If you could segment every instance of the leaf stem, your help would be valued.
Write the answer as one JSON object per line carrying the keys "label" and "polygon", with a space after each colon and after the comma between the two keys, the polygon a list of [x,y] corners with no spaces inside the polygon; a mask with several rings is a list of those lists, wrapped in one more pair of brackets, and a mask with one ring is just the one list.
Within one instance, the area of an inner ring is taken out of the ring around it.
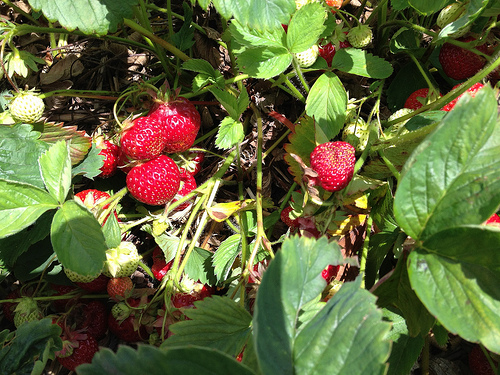
{"label": "leaf stem", "polygon": [[365,286],[365,274],[367,261],[368,251],[370,239],[371,229],[373,221],[373,219],[371,215],[367,215],[366,222],[365,235],[365,239],[361,250],[361,254],[359,262],[360,266],[360,273],[362,276],[361,287],[364,288]]}

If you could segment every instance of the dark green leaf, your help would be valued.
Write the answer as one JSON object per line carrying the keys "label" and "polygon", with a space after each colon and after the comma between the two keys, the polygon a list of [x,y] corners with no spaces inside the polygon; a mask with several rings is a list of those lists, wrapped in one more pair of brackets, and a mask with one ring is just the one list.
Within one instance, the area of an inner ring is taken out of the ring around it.
{"label": "dark green leaf", "polygon": [[394,10],[402,10],[408,8],[409,6],[408,0],[391,0],[390,3]]}
{"label": "dark green leaf", "polygon": [[500,127],[497,121],[497,103],[492,89],[486,87],[477,93],[476,97],[464,96],[455,107],[444,118],[440,125],[415,149],[403,170],[394,201],[394,212],[397,222],[407,234],[417,240],[423,240],[444,229],[463,224],[479,224],[487,220],[495,211],[500,203],[500,164],[497,159],[500,152]]}
{"label": "dark green leaf", "polygon": [[[270,263],[263,275],[262,281],[257,294],[254,317],[254,331],[257,355],[263,373],[276,374],[289,374],[294,373],[294,343],[299,331],[298,326],[301,309],[319,295],[326,285],[321,275],[322,270],[329,264],[334,264],[338,256],[342,257],[337,243],[330,243],[323,237],[318,240],[302,237],[293,236],[284,240],[281,249]],[[275,345],[279,342],[279,346]]]}
{"label": "dark green leaf", "polygon": [[347,95],[344,87],[338,76],[331,72],[325,72],[316,80],[311,89],[306,101],[306,112],[308,116],[313,117],[316,122],[316,142],[319,144],[327,142],[337,135],[343,127],[345,122],[347,106]]}
{"label": "dark green leaf", "polygon": [[115,353],[107,348],[102,349],[95,355],[91,364],[81,365],[78,369],[78,375],[108,375],[112,374],[129,375],[136,375],[139,368],[142,373],[150,375],[176,375],[180,374],[187,375],[253,375],[252,371],[232,358],[216,350],[196,346],[175,348],[164,350],[151,345],[139,345],[137,349],[122,344]]}
{"label": "dark green leaf", "polygon": [[215,143],[218,148],[223,149],[228,149],[232,147],[242,141],[244,137],[243,125],[241,122],[233,120],[231,117],[227,117],[222,120],[217,134]]}
{"label": "dark green leaf", "polygon": [[420,36],[413,30],[404,27],[400,29],[392,36],[390,44],[390,49],[393,54],[406,51],[412,51],[420,49]]}
{"label": "dark green leaf", "polygon": [[390,329],[390,324],[382,321],[382,311],[376,308],[374,296],[366,290],[361,288],[361,277],[357,281],[345,283],[316,316],[298,333],[293,350],[294,358],[294,373],[301,374],[385,374],[386,364],[390,351],[390,342],[385,338]]}
{"label": "dark green leaf", "polygon": [[324,7],[318,2],[311,2],[301,7],[293,16],[290,21],[287,31],[287,46],[290,52],[295,53],[301,52],[306,50],[316,43],[326,27],[325,27],[324,23],[326,19],[326,13]]}
{"label": "dark green leaf", "polygon": [[177,47],[182,51],[188,50],[190,48],[194,45],[194,27],[191,25],[193,12],[191,7],[185,2],[182,3],[183,11],[184,21],[180,29],[176,33],[172,35],[172,40]]}
{"label": "dark green leaf", "polygon": [[64,204],[55,214],[51,229],[51,238],[54,250],[59,260],[63,266],[81,275],[92,275],[97,274],[103,269],[106,258],[105,252],[108,248],[100,225],[91,212],[77,203],[73,200],[68,200]]}
{"label": "dark green leaf", "polygon": [[390,356],[388,361],[389,365],[389,369],[387,375],[411,374],[411,370],[418,358],[422,350],[424,343],[424,339],[422,336],[412,337],[409,336],[406,321],[402,315],[395,309],[383,309],[384,318],[392,323],[392,328],[387,337],[389,339],[393,342]]}
{"label": "dark green leaf", "polygon": [[353,48],[345,48],[336,52],[332,62],[332,68],[340,70],[348,73],[362,76],[377,79],[382,79],[387,78],[392,74],[393,69],[390,63],[383,59],[377,56],[375,56],[361,49]]}
{"label": "dark green leaf", "polygon": [[235,234],[222,241],[212,257],[212,263],[214,268],[214,272],[217,278],[218,282],[222,281],[226,279],[237,256],[241,250],[241,235]]}
{"label": "dark green leaf", "polygon": [[32,130],[32,125],[20,124],[18,125],[8,126],[4,125],[0,126],[0,178],[30,184],[39,188],[44,188],[44,184],[41,175],[38,162],[40,155],[48,149],[49,145],[44,142],[39,140],[40,133]]}
{"label": "dark green leaf", "polygon": [[61,205],[65,200],[71,186],[72,175],[71,174],[71,160],[69,156],[68,146],[66,141],[62,140],[51,146],[50,149],[40,156],[39,161],[40,168],[45,186],[48,191]]}
{"label": "dark green leaf", "polygon": [[411,93],[420,88],[423,88],[428,86],[417,66],[413,62],[409,62],[400,68],[392,79],[386,93],[387,95],[388,107],[393,112],[403,107],[406,100],[410,95]]}
{"label": "dark green leaf", "polygon": [[212,253],[204,249],[197,247],[195,247],[190,255],[185,267],[184,271],[190,278],[194,280],[198,280],[202,283],[211,285],[215,284],[214,270],[211,263],[211,259]]}
{"label": "dark green leaf", "polygon": [[46,237],[33,245],[28,251],[23,253],[17,258],[16,263],[12,270],[17,279],[23,282],[28,281],[40,276],[43,272],[45,279],[48,276],[59,273],[62,269],[59,263],[55,261],[54,252],[49,237]]}
{"label": "dark green leaf", "polygon": [[61,329],[57,324],[52,324],[52,320],[48,318],[37,321],[27,322],[19,327],[8,345],[3,346],[0,350],[0,374],[30,373],[33,368],[34,360],[39,356],[43,357],[43,353],[48,350],[53,356],[56,350],[62,349],[62,342],[60,338]]}
{"label": "dark green leaf", "polygon": [[119,2],[112,0],[80,0],[76,2],[72,0],[29,0],[31,7],[37,11],[42,11],[46,18],[53,22],[58,21],[65,29],[72,30],[79,29],[86,34],[91,34],[104,35],[110,32],[116,32],[118,26],[124,19],[133,17],[133,6],[137,5],[137,0],[124,0]]}
{"label": "dark green leaf", "polygon": [[226,297],[215,296],[209,297],[195,303],[196,308],[185,310],[185,314],[190,319],[173,324],[168,328],[175,334],[162,343],[162,348],[169,348],[187,345],[196,345],[219,350],[229,355],[234,357],[239,354],[250,337],[251,333],[250,329],[252,318],[248,312],[236,302]]}
{"label": "dark green leaf", "polygon": [[434,315],[449,332],[459,335],[467,341],[483,343],[488,349],[496,353],[500,353],[500,344],[498,340],[500,336],[500,293],[497,282],[500,278],[500,229],[485,225],[479,226],[466,226],[447,229],[437,233],[424,242],[423,246],[411,252],[409,259],[408,270],[411,286],[430,312]]}
{"label": "dark green leaf", "polygon": [[0,180],[0,239],[16,233],[31,225],[45,212],[58,207],[58,202],[49,194],[45,191],[30,185],[2,180]]}
{"label": "dark green leaf", "polygon": [[442,9],[448,2],[448,0],[407,0],[411,7],[412,7],[420,13],[424,15],[428,15],[436,12]]}
{"label": "dark green leaf", "polygon": [[413,131],[425,126],[432,125],[437,123],[441,121],[446,114],[446,111],[437,110],[435,111],[427,111],[419,114],[411,118],[405,125],[408,130]]}

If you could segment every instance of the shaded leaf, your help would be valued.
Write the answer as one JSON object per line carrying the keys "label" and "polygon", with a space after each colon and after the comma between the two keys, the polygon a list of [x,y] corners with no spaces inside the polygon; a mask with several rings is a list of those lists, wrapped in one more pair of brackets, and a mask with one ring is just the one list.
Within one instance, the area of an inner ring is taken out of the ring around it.
{"label": "shaded leaf", "polygon": [[449,2],[446,0],[408,0],[409,5],[412,7],[418,12],[424,15],[428,15],[437,12],[443,8]]}
{"label": "shaded leaf", "polygon": [[195,302],[196,308],[184,310],[189,320],[181,321],[168,327],[174,334],[161,344],[161,348],[169,348],[186,345],[196,345],[216,349],[234,357],[239,354],[250,337],[251,333],[251,325],[252,317],[245,309],[236,302],[227,297],[215,296]]}
{"label": "shaded leaf", "polygon": [[214,270],[211,263],[211,258],[212,254],[210,251],[197,247],[195,247],[191,253],[185,267],[184,271],[190,278],[194,280],[198,280],[202,283],[210,285],[214,285],[215,281]]}
{"label": "shaded leaf", "polygon": [[77,203],[73,200],[68,200],[64,204],[55,214],[51,229],[51,239],[54,250],[61,264],[65,267],[81,275],[94,275],[99,273],[103,268],[106,259],[105,252],[108,248],[100,225],[91,212]]}
{"label": "shaded leaf", "polygon": [[390,63],[383,59],[377,56],[375,56],[361,49],[353,48],[347,48],[338,50],[332,60],[332,68],[340,70],[347,73],[353,74],[376,79],[382,79],[387,78],[392,74],[393,69]]}

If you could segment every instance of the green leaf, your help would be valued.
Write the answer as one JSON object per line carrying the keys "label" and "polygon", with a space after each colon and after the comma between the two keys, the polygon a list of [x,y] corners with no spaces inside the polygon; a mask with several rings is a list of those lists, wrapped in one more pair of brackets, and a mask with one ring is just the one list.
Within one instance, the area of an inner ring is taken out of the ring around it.
{"label": "green leaf", "polygon": [[477,93],[476,97],[464,96],[451,112],[446,115],[441,123],[414,151],[403,169],[394,202],[394,212],[396,220],[406,233],[417,240],[423,240],[444,229],[463,224],[479,224],[487,220],[495,211],[500,203],[500,164],[497,159],[500,152],[500,127],[497,121],[497,103],[492,89],[486,87]]}
{"label": "green leaf", "polygon": [[240,46],[249,48],[270,47],[278,48],[279,47],[286,48],[285,42],[286,36],[284,29],[280,26],[279,28],[271,30],[260,30],[247,27],[235,20],[233,20],[228,27],[233,42]]}
{"label": "green leaf", "polygon": [[428,85],[424,79],[418,68],[413,61],[411,61],[400,68],[391,80],[391,82],[386,92],[388,105],[389,109],[393,112],[403,107],[407,98],[417,89],[427,87]]}
{"label": "green leaf", "polygon": [[52,319],[46,318],[47,319],[38,320],[24,323],[15,331],[15,335],[10,341],[8,345],[3,345],[0,351],[0,374],[29,374],[33,368],[35,360],[39,357],[44,357],[44,353],[48,351],[53,356],[56,351],[62,349],[62,342],[60,337],[61,329],[58,325],[52,323]]}
{"label": "green leaf", "polygon": [[211,285],[215,284],[215,280],[214,271],[211,263],[211,259],[212,253],[204,249],[197,247],[196,246],[190,255],[185,267],[184,271],[190,278],[194,280],[198,280],[202,283]]}
{"label": "green leaf", "polygon": [[184,20],[180,29],[172,35],[172,40],[177,48],[178,48],[182,51],[188,50],[190,48],[194,45],[194,28],[192,25],[192,18],[193,12],[191,7],[185,2],[182,3]]}
{"label": "green leaf", "polygon": [[402,10],[408,8],[409,6],[408,0],[391,0],[390,3],[394,10]]}
{"label": "green leaf", "polygon": [[409,5],[414,8],[418,12],[424,15],[428,15],[437,12],[443,8],[448,2],[448,0],[408,0]]}
{"label": "green leaf", "polygon": [[213,0],[212,2],[218,13],[227,20],[233,16],[241,24],[246,25],[250,28],[258,30],[267,30],[281,28],[281,24],[288,24],[291,15],[296,9],[295,2],[286,0],[271,0],[267,1],[255,0]]}
{"label": "green leaf", "polygon": [[384,318],[392,323],[392,328],[387,337],[388,339],[392,340],[392,347],[390,356],[388,361],[389,365],[389,369],[387,375],[391,375],[410,374],[412,369],[420,354],[424,345],[424,339],[422,336],[412,337],[409,336],[405,318],[395,309],[383,309]]}
{"label": "green leaf", "polygon": [[39,276],[43,273],[44,279],[49,280],[47,276],[57,274],[62,270],[60,264],[55,260],[54,253],[49,237],[47,236],[40,241],[34,244],[34,246],[27,251],[23,253],[16,259],[16,263],[12,269],[12,271],[18,280],[25,282],[32,280]]}
{"label": "green leaf", "polygon": [[306,50],[316,43],[326,27],[324,24],[327,17],[324,7],[318,2],[311,2],[300,8],[291,18],[287,32],[287,46],[290,52],[295,53],[301,52]]}
{"label": "green leaf", "polygon": [[48,191],[61,205],[65,200],[71,186],[72,175],[71,174],[71,159],[69,158],[68,145],[63,139],[50,147],[50,149],[40,156],[39,163],[43,181]]}
{"label": "green leaf", "polygon": [[117,219],[115,214],[109,215],[102,228],[103,233],[105,238],[106,244],[108,248],[115,248],[120,245],[122,236],[120,227]]}
{"label": "green leaf", "polygon": [[377,56],[375,56],[361,49],[353,48],[347,48],[338,50],[332,60],[332,68],[348,73],[370,78],[379,79],[387,78],[392,74],[393,69],[390,63],[383,59]]}
{"label": "green leaf", "polygon": [[7,267],[12,268],[19,256],[28,250],[30,246],[40,241],[49,235],[52,219],[55,212],[53,211],[48,211],[43,214],[30,226],[10,236],[0,239],[0,257]]}
{"label": "green leaf", "polygon": [[308,116],[313,117],[316,122],[316,142],[319,144],[327,142],[334,138],[340,131],[343,128],[346,116],[347,104],[347,95],[344,87],[338,76],[331,72],[324,72],[316,81],[311,88],[306,101],[306,112]]}
{"label": "green leaf", "polygon": [[83,161],[77,165],[72,169],[72,176],[74,177],[80,175],[92,180],[102,172],[100,169],[104,164],[104,155],[99,154],[101,150],[93,143],[92,147]]}
{"label": "green leaf", "polygon": [[[257,294],[254,317],[254,329],[255,345],[261,368],[263,373],[276,374],[294,374],[294,342],[299,332],[298,319],[303,307],[317,297],[327,285],[321,275],[322,270],[328,265],[334,263],[340,252],[337,243],[329,243],[324,236],[318,240],[304,237],[293,236],[284,240],[281,249],[276,255],[263,275],[262,281]],[[277,348],[276,343],[280,343]]]}
{"label": "green leaf", "polygon": [[212,257],[212,263],[214,268],[214,272],[218,282],[225,280],[229,274],[231,270],[233,264],[237,256],[241,250],[241,234],[235,234],[222,241]]}
{"label": "green leaf", "polygon": [[231,117],[226,117],[221,121],[216,138],[216,146],[221,149],[228,149],[232,147],[240,142],[244,139],[244,134],[243,125],[241,122],[233,120]]}
{"label": "green leaf", "polygon": [[111,349],[105,348],[98,351],[90,364],[79,365],[78,374],[83,375],[107,375],[111,374],[130,375],[137,375],[137,369],[141,369],[141,372],[150,375],[172,375],[176,374],[191,375],[252,375],[253,373],[249,368],[239,363],[234,359],[216,350],[196,346],[175,348],[164,350],[154,346],[142,344],[135,349],[126,345],[121,345],[115,353]]}
{"label": "green leaf", "polygon": [[[382,320],[382,312],[375,306],[375,297],[366,290],[361,288],[361,277],[353,282],[345,283],[335,295],[311,321],[299,333],[294,344],[294,373],[303,374],[386,374],[386,364],[390,351],[390,343],[386,337],[391,325]],[[286,372],[273,372],[277,374]]]}
{"label": "green leaf", "polygon": [[99,273],[103,268],[106,259],[105,252],[108,248],[100,225],[90,211],[83,207],[73,200],[68,200],[64,204],[55,214],[51,229],[51,238],[54,250],[61,264],[65,267],[81,275],[93,275]]}
{"label": "green leaf", "polygon": [[38,161],[41,154],[50,148],[48,144],[39,140],[40,133],[32,130],[32,126],[27,124],[17,124],[19,125],[8,126],[4,125],[0,126],[0,178],[30,184],[41,189],[45,187],[41,177]]}
{"label": "green leaf", "polygon": [[419,35],[414,30],[402,27],[392,36],[390,43],[390,51],[394,54],[401,52],[418,50],[420,47],[420,39]]}
{"label": "green leaf", "polygon": [[28,0],[34,11],[42,11],[45,16],[49,21],[54,22],[58,21],[62,27],[70,31],[78,29],[86,34],[94,34],[101,36],[116,32],[119,24],[126,18],[131,18],[133,15],[133,7],[137,4],[137,0],[124,0],[118,2],[114,0],[80,0],[76,2],[71,0]]}
{"label": "green leaf", "polygon": [[212,65],[208,61],[201,59],[191,59],[183,63],[182,69],[196,72],[201,74],[195,77],[195,80],[206,81],[206,84],[210,83],[217,84],[215,85],[221,89],[224,89],[224,77],[219,71],[214,69]]}
{"label": "green leaf", "polygon": [[58,207],[58,202],[49,194],[44,190],[35,187],[30,185],[2,180],[0,178],[0,239],[9,236],[18,232],[34,223],[44,212]]}
{"label": "green leaf", "polygon": [[497,286],[500,275],[500,230],[486,225],[476,226],[471,225],[447,229],[437,233],[426,240],[421,247],[411,251],[408,262],[408,272],[412,288],[428,309],[449,332],[459,335],[467,341],[480,342],[491,351],[500,353],[500,291]]}
{"label": "green leaf", "polygon": [[234,121],[238,121],[241,115],[247,108],[249,104],[248,94],[244,89],[237,98],[232,94],[227,91],[222,90],[216,87],[210,87],[209,90],[216,98],[218,100]]}
{"label": "green leaf", "polygon": [[286,48],[281,46],[276,47],[272,46],[266,47],[248,48],[238,52],[236,50],[237,58],[237,64],[241,71],[254,78],[267,79],[277,76],[285,71],[289,66],[293,58]]}
{"label": "green leaf", "polygon": [[189,320],[182,321],[169,326],[170,331],[175,334],[161,344],[161,348],[169,348],[187,345],[196,345],[219,350],[233,357],[237,356],[242,350],[251,335],[251,327],[252,317],[245,309],[236,302],[227,297],[223,297],[215,295],[210,298],[206,298],[200,301],[195,302],[196,308],[184,310]]}
{"label": "green leaf", "polygon": [[372,288],[372,293],[378,297],[377,304],[381,307],[387,307],[396,306],[402,313],[406,320],[410,336],[414,337],[418,335],[425,336],[433,325],[435,320],[418,297],[413,290],[409,280],[406,264],[406,258],[401,257],[396,265],[395,269],[388,274],[383,280],[383,282],[379,282],[374,290]]}

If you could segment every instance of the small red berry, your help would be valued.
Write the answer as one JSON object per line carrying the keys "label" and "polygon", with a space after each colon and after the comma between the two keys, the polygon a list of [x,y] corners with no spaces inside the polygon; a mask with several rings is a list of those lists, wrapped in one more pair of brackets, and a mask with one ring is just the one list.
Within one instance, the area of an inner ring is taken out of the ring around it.
{"label": "small red berry", "polygon": [[328,283],[330,283],[336,277],[339,270],[340,266],[329,265],[323,270],[321,274],[323,278]]}
{"label": "small red berry", "polygon": [[[486,62],[484,58],[473,52],[452,44],[450,43],[444,43],[440,50],[438,58],[445,74],[449,77],[456,80],[463,80],[472,76],[482,69]],[[477,50],[484,53],[488,52],[487,46],[484,44],[476,47]],[[472,37],[458,38],[457,40],[466,43],[476,40]]]}
{"label": "small red berry", "polygon": [[107,287],[107,292],[111,299],[116,300],[124,299],[129,297],[133,289],[134,285],[130,277],[114,277],[108,280]]}
{"label": "small red berry", "polygon": [[300,227],[299,218],[291,218],[290,214],[293,210],[294,209],[290,206],[286,206],[281,212],[280,217],[281,219],[288,227],[293,228],[298,228]]}
{"label": "small red berry", "polygon": [[[473,97],[475,96],[480,89],[484,87],[484,85],[483,84],[478,82],[479,83],[476,83],[472,86],[465,92],[467,92]],[[458,101],[465,93],[464,93],[459,96],[447,104],[441,109],[444,111],[449,111],[454,108],[454,107]],[[452,90],[457,88],[461,85],[460,84],[453,86]]]}
{"label": "small red berry", "polygon": [[118,165],[120,152],[120,148],[116,145],[107,140],[99,138],[96,143],[98,148],[102,149],[98,154],[104,156],[104,165],[100,168],[101,172],[97,177],[105,178],[109,177],[115,174]]}

